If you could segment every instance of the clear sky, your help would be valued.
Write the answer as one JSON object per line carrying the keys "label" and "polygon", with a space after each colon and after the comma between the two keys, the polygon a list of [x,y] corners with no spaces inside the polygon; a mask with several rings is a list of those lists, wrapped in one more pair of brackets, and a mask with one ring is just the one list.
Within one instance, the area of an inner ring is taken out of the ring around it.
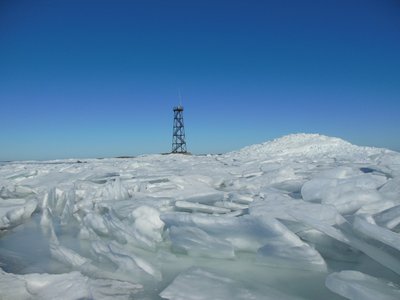
{"label": "clear sky", "polygon": [[182,92],[188,150],[194,153],[218,153],[237,149],[250,144],[259,143],[291,133],[308,132],[340,137],[358,145],[368,145],[400,150],[400,0],[343,0],[209,1],[141,0],[134,1],[104,0],[0,0],[0,160],[47,159],[77,157],[102,157],[167,152],[171,150],[173,106],[179,103],[178,90]]}

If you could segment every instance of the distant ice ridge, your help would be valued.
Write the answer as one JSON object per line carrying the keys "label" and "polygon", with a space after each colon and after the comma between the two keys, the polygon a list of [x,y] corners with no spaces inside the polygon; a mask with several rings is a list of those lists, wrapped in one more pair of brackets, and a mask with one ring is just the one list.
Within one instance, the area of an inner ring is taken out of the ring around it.
{"label": "distant ice ridge", "polygon": [[196,156],[178,155],[146,155],[131,159],[60,160],[47,162],[14,162],[0,166],[0,299],[170,299],[397,299],[400,291],[400,154],[389,150],[356,146],[340,139],[314,134],[296,134],[221,155]]}

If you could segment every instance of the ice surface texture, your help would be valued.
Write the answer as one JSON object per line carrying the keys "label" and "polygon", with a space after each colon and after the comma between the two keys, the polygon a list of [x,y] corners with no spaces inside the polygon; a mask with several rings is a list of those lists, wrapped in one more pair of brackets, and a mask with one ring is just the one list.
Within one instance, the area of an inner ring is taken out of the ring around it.
{"label": "ice surface texture", "polygon": [[42,162],[12,162],[0,165],[0,299],[259,299],[399,299],[400,265],[400,154],[389,150],[355,146],[340,139],[313,134],[296,134],[221,155],[194,156],[180,155],[146,155],[130,159],[91,159],[79,163],[75,160],[62,160]]}

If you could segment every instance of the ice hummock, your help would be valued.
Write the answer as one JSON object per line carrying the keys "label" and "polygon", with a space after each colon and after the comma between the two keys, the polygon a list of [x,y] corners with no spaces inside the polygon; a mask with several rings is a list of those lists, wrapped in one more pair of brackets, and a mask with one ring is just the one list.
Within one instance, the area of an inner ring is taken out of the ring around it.
{"label": "ice hummock", "polygon": [[192,299],[398,299],[400,274],[400,153],[369,147],[358,147],[340,139],[316,134],[295,134],[225,154],[201,156],[169,155],[145,155],[130,159],[91,159],[79,164],[75,159],[44,162],[16,162],[1,164],[0,172],[0,299]]}

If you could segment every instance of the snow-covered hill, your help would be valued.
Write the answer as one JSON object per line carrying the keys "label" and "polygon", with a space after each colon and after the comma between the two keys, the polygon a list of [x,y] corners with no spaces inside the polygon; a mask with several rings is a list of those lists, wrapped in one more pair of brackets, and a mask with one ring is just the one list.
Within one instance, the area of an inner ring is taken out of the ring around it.
{"label": "snow-covered hill", "polygon": [[147,155],[130,159],[93,159],[80,162],[65,160],[46,162],[14,162],[0,165],[0,299],[191,299],[400,299],[400,153],[382,149],[356,146],[340,139],[314,134],[295,134],[221,155],[198,156],[176,155]]}
{"label": "snow-covered hill", "polygon": [[228,153],[228,155],[243,156],[251,158],[268,157],[277,158],[278,156],[285,157],[317,158],[322,157],[327,157],[334,158],[338,157],[363,158],[367,158],[372,155],[390,152],[389,150],[370,147],[363,147],[354,145],[339,138],[330,137],[318,134],[309,134],[302,133],[298,134],[293,134],[260,144],[248,146],[238,151]]}

